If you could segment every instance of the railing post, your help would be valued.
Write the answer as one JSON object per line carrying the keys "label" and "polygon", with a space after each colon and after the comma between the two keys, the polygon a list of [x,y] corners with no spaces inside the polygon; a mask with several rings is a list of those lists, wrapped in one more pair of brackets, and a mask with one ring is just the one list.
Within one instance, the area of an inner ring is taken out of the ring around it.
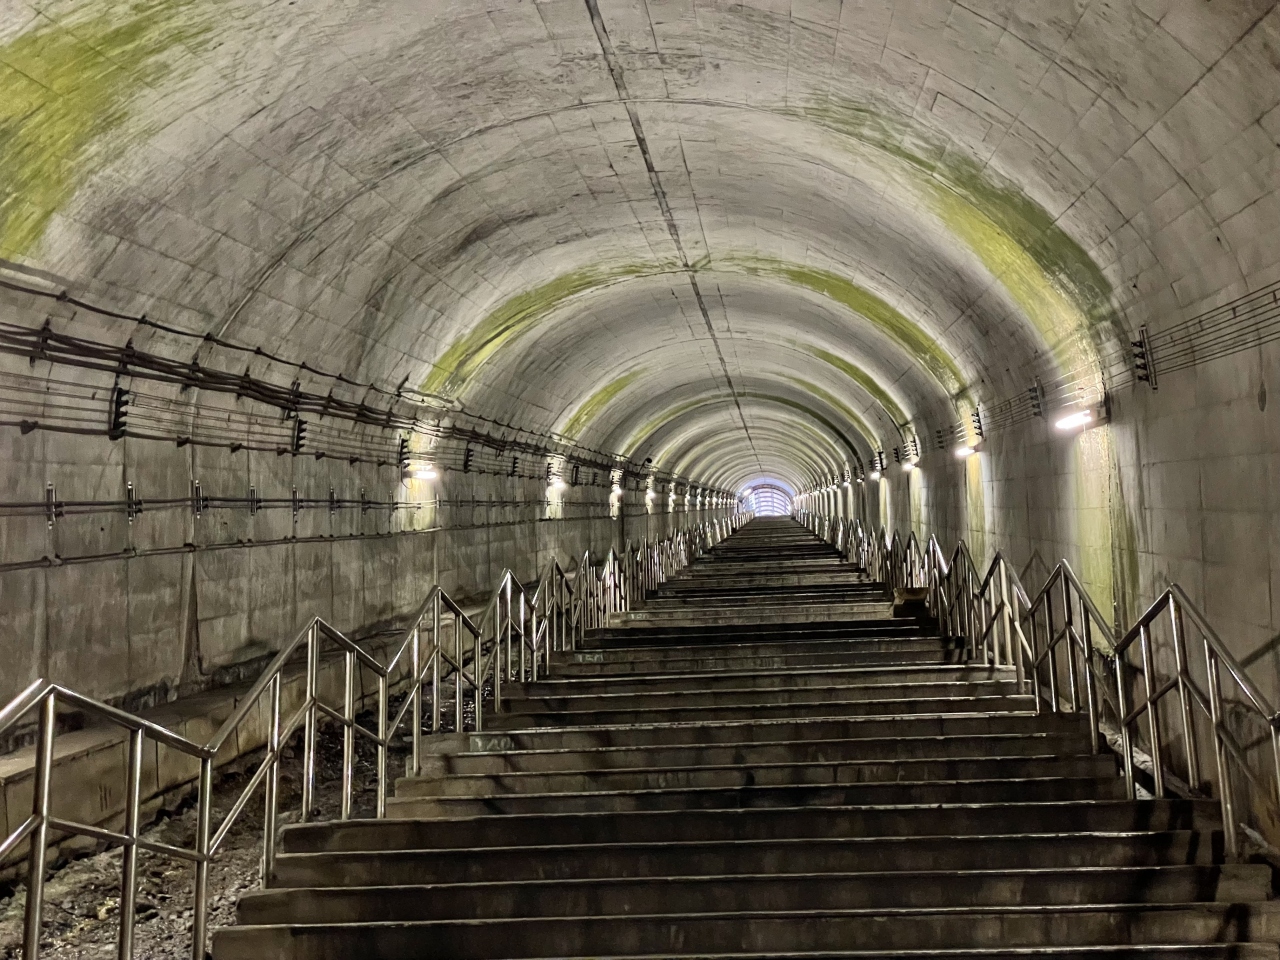
{"label": "railing post", "polygon": [[27,881],[27,899],[24,918],[24,960],[37,960],[39,955],[45,872],[48,841],[54,742],[56,730],[56,693],[50,689],[41,704],[39,719],[35,776],[33,785],[32,816],[36,818],[36,825],[30,836],[30,848]]}
{"label": "railing post", "polygon": [[454,652],[455,669],[454,674],[455,698],[455,733],[462,733],[464,728],[463,693],[464,666],[463,643],[462,636],[464,625],[460,616],[455,612],[453,616]]}
{"label": "railing post", "polygon": [[357,677],[358,663],[354,651],[345,650],[343,753],[341,811],[341,819],[345,821],[351,818],[354,783],[355,739],[354,725],[355,719],[355,688]]}
{"label": "railing post", "polygon": [[[473,683],[475,714],[474,732],[481,733],[483,728],[482,705],[482,688],[483,684],[482,671],[483,639],[483,623],[480,632],[474,636]],[[500,639],[498,627],[495,622],[494,629],[494,657],[495,695],[497,692],[497,676],[500,665]]]}
{"label": "railing post", "polygon": [[440,682],[443,645],[441,633],[441,595],[437,593],[433,609],[433,620],[432,637],[433,641],[432,660],[432,729],[433,733],[439,732],[441,724],[441,709],[440,700],[441,686]]}
{"label": "railing post", "polygon": [[564,594],[562,582],[558,575],[558,571],[553,563],[551,576],[553,583],[552,597],[554,602],[551,608],[552,618],[549,626],[552,651],[562,651],[564,647],[563,636]]}
{"label": "railing post", "polygon": [[267,741],[268,768],[264,788],[264,830],[261,873],[265,884],[272,873],[275,860],[277,817],[278,813],[281,692],[281,676],[278,672],[273,678],[270,685],[270,705],[271,715]]}
{"label": "railing post", "polygon": [[389,718],[388,713],[388,679],[386,675],[378,674],[378,706],[379,712],[377,758],[377,788],[376,803],[377,807],[376,818],[381,819],[386,817],[387,785],[388,743]]}
{"label": "railing post", "polygon": [[1058,656],[1057,643],[1058,632],[1055,627],[1053,613],[1053,592],[1051,588],[1045,594],[1046,628],[1046,664],[1048,669],[1049,681],[1050,712],[1055,713],[1060,712],[1060,701],[1058,679],[1057,660]]}
{"label": "railing post", "polygon": [[1128,702],[1125,653],[1121,652],[1116,654],[1115,661],[1116,666],[1118,722],[1121,741],[1122,762],[1127,795],[1131,800],[1136,798],[1133,754],[1128,714],[1129,710]]}
{"label": "railing post", "polygon": [[1032,648],[1030,670],[1031,691],[1034,698],[1037,716],[1042,713],[1042,696],[1040,688],[1040,672],[1039,661],[1041,648],[1040,639],[1040,618],[1037,610],[1033,608],[1030,612],[1031,644]]}
{"label": "railing post", "polygon": [[1162,734],[1159,719],[1159,704],[1153,697],[1156,686],[1154,672],[1154,658],[1152,654],[1149,629],[1144,623],[1139,630],[1140,649],[1143,665],[1149,735],[1153,768],[1154,793],[1157,798],[1165,797],[1164,785]]}
{"label": "railing post", "polygon": [[[539,619],[536,605],[531,602],[528,611],[529,617],[528,621],[531,629],[530,672],[528,679],[531,682],[537,682],[540,664],[541,648],[539,644]],[[522,631],[525,623],[525,601],[522,593],[521,608]]]}
{"label": "railing post", "polygon": [[[513,596],[512,583],[513,575],[509,572],[505,580],[502,599],[505,605],[506,614],[503,632],[505,641],[506,663],[506,672],[503,678],[505,680],[511,679],[514,660],[512,646],[512,612]],[[500,703],[495,687],[495,704]],[[495,663],[502,659],[498,658]]]}
{"label": "railing post", "polygon": [[[501,619],[504,598],[500,595],[495,600],[495,631],[493,656],[492,660],[494,681],[494,713],[500,712],[501,708],[502,689],[510,676],[512,647],[510,638],[511,628],[510,602],[508,593],[505,622]],[[481,644],[476,651],[476,689],[477,703],[481,697],[484,679],[482,675],[483,649]],[[504,660],[504,638],[505,642],[505,663]],[[508,580],[508,592],[510,587]]]}
{"label": "railing post", "polygon": [[413,628],[411,643],[411,667],[413,684],[410,695],[413,699],[412,714],[412,746],[410,764],[410,776],[418,776],[421,769],[422,688],[423,674],[421,662],[421,620]]}
{"label": "railing post", "polygon": [[1277,803],[1280,804],[1280,731],[1277,730],[1276,722],[1274,719],[1269,722],[1269,728],[1271,737],[1273,752],[1273,768],[1275,773],[1277,793],[1276,792]]}
{"label": "railing post", "polygon": [[314,807],[315,763],[317,745],[319,646],[319,630],[317,622],[313,619],[307,630],[306,651],[307,660],[304,697],[307,705],[304,726],[301,822],[308,822]]}
{"label": "railing post", "polygon": [[140,830],[141,778],[143,743],[143,730],[130,730],[125,806],[124,832],[129,841],[122,852],[121,888],[118,942],[118,960],[132,960],[133,955],[137,884],[138,847],[137,842]]}
{"label": "railing post", "polygon": [[1008,579],[1008,562],[1002,558],[1000,565],[1000,585],[1003,608],[1003,629],[1008,661],[1015,666],[1018,685],[1021,690],[1025,676],[1021,646],[1015,634],[1014,625],[1014,611]]}
{"label": "railing post", "polygon": [[[1189,666],[1188,666],[1181,606],[1174,596],[1170,596],[1170,620],[1175,656],[1181,717],[1187,761],[1188,784],[1194,789],[1198,789],[1201,780],[1200,763],[1191,702],[1188,689]],[[1276,798],[1280,803],[1280,792]],[[1280,765],[1276,768],[1280,773]]]}
{"label": "railing post", "polygon": [[1237,859],[1239,851],[1236,818],[1234,810],[1234,792],[1230,779],[1230,769],[1225,745],[1223,739],[1224,718],[1218,659],[1207,638],[1204,642],[1207,666],[1211,721],[1213,729],[1218,778],[1218,789],[1224,833],[1225,851],[1229,859]]}
{"label": "railing post", "polygon": [[1093,663],[1092,619],[1085,610],[1082,627],[1084,632],[1083,641],[1085,648],[1083,652],[1085,668],[1086,696],[1090,731],[1091,749],[1094,754],[1101,753],[1099,710],[1096,678]]}
{"label": "railing post", "polygon": [[[1067,579],[1064,575],[1062,579],[1062,596],[1064,608],[1064,634],[1067,644],[1067,655],[1068,679],[1071,689],[1070,700],[1073,713],[1079,713],[1078,682],[1076,666],[1076,647],[1073,634],[1075,623],[1074,608],[1071,602]],[[1083,615],[1086,620],[1088,616],[1082,600],[1081,605]]]}
{"label": "railing post", "polygon": [[197,802],[197,817],[195,847],[196,860],[194,870],[193,911],[193,937],[192,960],[206,960],[205,949],[207,942],[208,906],[208,873],[209,869],[212,816],[212,785],[213,757],[204,757],[201,761],[199,792]]}

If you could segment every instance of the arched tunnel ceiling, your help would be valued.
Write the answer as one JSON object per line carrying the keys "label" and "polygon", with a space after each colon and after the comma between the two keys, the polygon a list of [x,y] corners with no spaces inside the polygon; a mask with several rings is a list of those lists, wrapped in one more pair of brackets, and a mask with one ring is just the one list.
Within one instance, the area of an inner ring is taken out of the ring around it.
{"label": "arched tunnel ceiling", "polygon": [[[385,383],[413,382],[483,412],[640,457],[728,488],[762,475],[799,487],[898,441],[911,422],[958,420],[970,404],[1023,391],[1030,371],[1098,371],[1098,355],[1150,312],[1196,303],[1194,290],[1171,304],[1167,294],[1203,264],[1203,250],[1142,213],[1177,185],[1205,200],[1220,186],[1202,167],[1217,144],[1266,123],[1280,96],[1274,2],[1047,0],[313,0],[273,4],[187,0],[3,0],[0,4],[0,168],[0,257],[49,270],[124,307]],[[1249,279],[1243,253],[1217,272]]]}

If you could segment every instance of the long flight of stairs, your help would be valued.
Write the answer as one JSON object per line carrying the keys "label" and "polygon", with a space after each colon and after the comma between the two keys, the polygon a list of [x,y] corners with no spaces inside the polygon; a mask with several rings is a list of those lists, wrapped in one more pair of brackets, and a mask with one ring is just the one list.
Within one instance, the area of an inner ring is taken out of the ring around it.
{"label": "long flight of stairs", "polygon": [[442,736],[426,775],[399,782],[388,820],[287,827],[270,887],[239,902],[239,925],[216,933],[215,960],[407,960],[411,958],[926,958],[1279,958],[1280,922],[1266,865],[1223,862],[1217,806],[1209,801],[1125,799],[1113,756],[1092,756],[1086,729],[1077,717],[1041,714],[1008,672],[960,664],[923,617],[894,617],[889,596],[790,519],[756,519],[657,591],[648,603],[557,659],[550,679],[527,685],[484,734]]}

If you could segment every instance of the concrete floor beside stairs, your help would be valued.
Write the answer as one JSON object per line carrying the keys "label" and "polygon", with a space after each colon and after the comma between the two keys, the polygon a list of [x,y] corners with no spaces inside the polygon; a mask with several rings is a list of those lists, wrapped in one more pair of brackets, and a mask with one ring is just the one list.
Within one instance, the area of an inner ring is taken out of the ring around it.
{"label": "concrete floor beside stairs", "polygon": [[428,775],[399,782],[388,820],[289,826],[269,889],[240,902],[238,925],[215,934],[214,960],[399,960],[403,958],[860,958],[881,957],[1280,958],[1280,913],[1270,899],[1269,866],[1223,862],[1217,806],[1210,801],[1127,801],[1112,755],[1091,755],[1087,730],[1076,717],[1036,715],[1032,699],[1007,672],[958,663],[926,620],[895,617],[885,590],[792,520],[756,519],[654,593],[644,608],[587,637],[582,650],[558,656],[549,678],[526,685],[484,734],[440,737]]}

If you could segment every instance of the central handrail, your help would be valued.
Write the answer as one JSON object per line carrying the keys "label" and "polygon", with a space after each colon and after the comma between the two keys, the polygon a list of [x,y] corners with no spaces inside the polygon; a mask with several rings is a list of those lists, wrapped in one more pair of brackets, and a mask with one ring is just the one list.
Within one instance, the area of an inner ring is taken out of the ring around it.
{"label": "central handrail", "polygon": [[[740,514],[679,529],[665,539],[609,552],[596,570],[588,551],[572,576],[552,557],[532,592],[510,569],[504,569],[477,622],[436,583],[389,645],[385,662],[320,617],[313,617],[276,655],[207,744],[196,743],[157,724],[43,679],[35,681],[0,710],[0,734],[34,711],[39,713],[31,816],[0,842],[0,861],[26,841],[30,844],[22,957],[35,960],[39,953],[47,849],[52,832],[84,836],[123,847],[118,959],[133,960],[138,851],[144,850],[188,860],[195,870],[191,956],[204,960],[208,929],[208,867],[236,821],[261,786],[264,800],[262,882],[268,883],[274,867],[279,828],[279,769],[283,748],[300,728],[303,732],[301,821],[313,816],[318,733],[322,718],[338,724],[344,732],[340,818],[353,817],[357,736],[373,742],[377,752],[375,818],[386,816],[389,745],[411,714],[412,751],[406,765],[409,776],[421,773],[424,691],[430,685],[430,732],[441,731],[442,680],[453,678],[456,731],[465,730],[464,693],[471,693],[474,732],[483,730],[483,704],[488,690],[496,713],[503,710],[504,688],[509,682],[531,682],[550,669],[552,653],[574,649],[588,630],[605,626],[611,614],[628,610],[652,589],[744,523],[748,515]],[[50,810],[58,706],[79,709],[128,731],[124,829],[117,831],[56,818]],[[183,848],[144,839],[141,820],[144,743],[149,739],[189,757],[198,765],[196,836],[192,848]],[[216,757],[233,736],[263,716],[262,700],[267,699],[265,755],[215,831],[213,823],[213,770]],[[326,703],[321,659],[327,650],[340,656],[341,708]],[[376,731],[358,721],[362,673],[373,674],[376,686]],[[285,715],[286,684],[299,680],[286,673],[299,655],[305,656],[297,707]],[[408,691],[394,717],[389,712],[391,687]]]}
{"label": "central handrail", "polygon": [[[1067,560],[1059,561],[1033,598],[1025,589],[1014,566],[997,550],[981,577],[964,541],[960,539],[949,561],[933,536],[922,550],[914,533],[867,532],[858,521],[799,512],[796,517],[891,589],[926,588],[929,613],[938,621],[944,639],[961,641],[967,661],[1015,669],[1018,686],[1034,696],[1035,710],[1084,714],[1095,753],[1108,741],[1119,755],[1128,796],[1137,798],[1143,773],[1142,790],[1154,797],[1212,795],[1220,802],[1227,856],[1240,856],[1241,832],[1273,844],[1280,821],[1280,715],[1181,586],[1172,582],[1119,637]],[[1206,777],[1200,759],[1207,751],[1213,754],[1215,772]],[[1162,708],[1167,697],[1176,697],[1176,714],[1166,717]],[[1271,766],[1272,775],[1265,784],[1255,770],[1259,763]],[[1262,734],[1247,742],[1239,732],[1251,724]],[[1251,759],[1250,753],[1270,742],[1268,756]],[[1228,697],[1223,684],[1234,687],[1236,697]]]}

